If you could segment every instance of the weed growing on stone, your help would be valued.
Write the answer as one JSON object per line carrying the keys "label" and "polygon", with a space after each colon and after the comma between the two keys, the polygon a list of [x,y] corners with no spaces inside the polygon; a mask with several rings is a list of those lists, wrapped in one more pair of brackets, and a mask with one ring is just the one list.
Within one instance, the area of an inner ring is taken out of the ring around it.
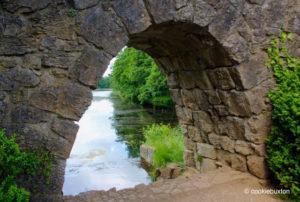
{"label": "weed growing on stone", "polygon": [[69,9],[67,13],[68,17],[76,17],[77,15],[77,11],[73,9]]}
{"label": "weed growing on stone", "polygon": [[203,157],[200,155],[197,156],[197,161],[201,164],[203,160]]}

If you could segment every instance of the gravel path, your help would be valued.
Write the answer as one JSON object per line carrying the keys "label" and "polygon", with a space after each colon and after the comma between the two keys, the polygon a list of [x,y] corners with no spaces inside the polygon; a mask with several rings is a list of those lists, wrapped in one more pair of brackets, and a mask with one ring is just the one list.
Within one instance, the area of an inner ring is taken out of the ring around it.
{"label": "gravel path", "polygon": [[266,189],[266,182],[258,179],[248,174],[223,168],[215,171],[208,172],[204,174],[200,174],[196,171],[192,169],[188,169],[183,175],[175,179],[166,180],[155,182],[149,185],[138,185],[134,188],[121,190],[117,191],[113,189],[106,191],[91,191],[82,193],[76,196],[65,196],[64,198],[65,202],[166,202],[170,201],[175,202],[197,202],[201,201],[206,202],[276,202],[281,200],[270,195],[258,194],[250,194],[251,190]]}

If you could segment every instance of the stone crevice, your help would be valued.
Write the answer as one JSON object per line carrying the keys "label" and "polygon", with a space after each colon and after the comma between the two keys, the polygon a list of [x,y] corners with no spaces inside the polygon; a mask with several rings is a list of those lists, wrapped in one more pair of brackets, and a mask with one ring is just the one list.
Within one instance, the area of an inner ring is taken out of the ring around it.
{"label": "stone crevice", "polygon": [[149,4],[148,0],[142,0],[146,9],[147,12],[150,17],[151,21],[151,22],[154,26],[156,24],[153,16],[151,12],[150,11]]}

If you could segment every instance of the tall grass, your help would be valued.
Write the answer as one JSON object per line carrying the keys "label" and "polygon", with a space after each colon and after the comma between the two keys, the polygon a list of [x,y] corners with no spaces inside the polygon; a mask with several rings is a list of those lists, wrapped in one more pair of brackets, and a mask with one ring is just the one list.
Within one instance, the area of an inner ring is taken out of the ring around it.
{"label": "tall grass", "polygon": [[155,148],[154,159],[154,167],[158,168],[159,167],[165,167],[169,163],[176,163],[183,168],[183,152],[185,147],[184,144],[184,140],[183,135],[179,126],[172,128],[170,125],[156,124],[145,127],[143,131],[146,140],[145,145],[151,146]]}

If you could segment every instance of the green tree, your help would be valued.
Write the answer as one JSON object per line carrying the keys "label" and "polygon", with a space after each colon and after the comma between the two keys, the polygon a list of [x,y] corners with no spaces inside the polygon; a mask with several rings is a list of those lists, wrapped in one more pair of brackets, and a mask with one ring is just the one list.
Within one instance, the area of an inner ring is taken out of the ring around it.
{"label": "green tree", "polygon": [[171,98],[169,94],[166,78],[160,71],[155,63],[152,58],[145,53],[141,51],[137,50],[133,48],[127,48],[119,54],[113,68],[112,77],[112,85],[113,89],[119,92],[122,98],[128,99],[134,102],[142,104],[148,104],[156,106],[164,107],[168,107],[172,106],[172,102]]}

